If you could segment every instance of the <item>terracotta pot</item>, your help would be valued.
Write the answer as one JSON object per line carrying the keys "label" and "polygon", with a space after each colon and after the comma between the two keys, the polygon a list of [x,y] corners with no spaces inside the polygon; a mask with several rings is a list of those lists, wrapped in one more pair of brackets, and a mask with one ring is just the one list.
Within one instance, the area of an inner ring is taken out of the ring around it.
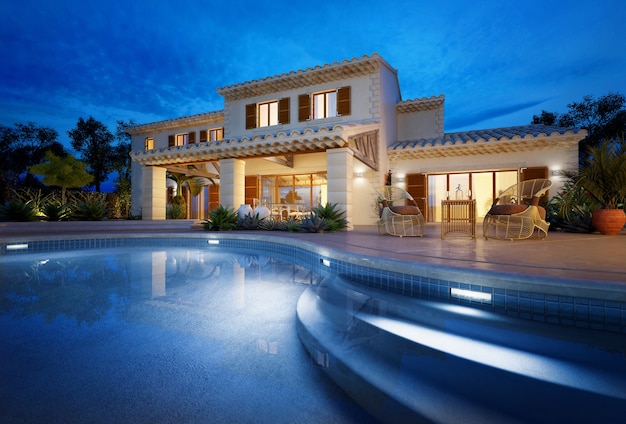
{"label": "terracotta pot", "polygon": [[601,234],[608,235],[615,235],[620,232],[626,222],[626,215],[622,209],[602,209],[592,212],[592,224]]}

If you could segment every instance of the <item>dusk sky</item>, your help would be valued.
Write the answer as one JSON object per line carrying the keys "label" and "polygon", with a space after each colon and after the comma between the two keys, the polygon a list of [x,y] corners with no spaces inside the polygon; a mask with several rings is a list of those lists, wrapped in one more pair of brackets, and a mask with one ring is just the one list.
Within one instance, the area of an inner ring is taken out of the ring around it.
{"label": "dusk sky", "polygon": [[445,132],[528,124],[542,110],[566,112],[568,103],[581,100],[584,95],[602,96],[611,92],[626,94],[626,45],[624,30],[626,7],[625,0],[487,0],[392,1],[346,0],[307,2],[277,0],[270,2],[247,1],[83,0],[0,0],[0,125],[31,121],[58,130],[61,142],[68,142],[67,131],[74,128],[79,117],[93,116],[114,131],[116,121],[134,119],[138,124],[223,109],[223,100],[215,88],[377,53],[398,71],[403,100],[445,94]]}

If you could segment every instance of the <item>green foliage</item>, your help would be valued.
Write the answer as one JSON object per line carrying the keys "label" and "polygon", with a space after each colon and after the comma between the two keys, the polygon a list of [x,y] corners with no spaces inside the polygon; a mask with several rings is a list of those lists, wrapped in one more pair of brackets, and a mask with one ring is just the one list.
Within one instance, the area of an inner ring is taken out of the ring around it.
{"label": "green foliage", "polygon": [[69,219],[71,215],[71,210],[68,205],[67,205],[55,200],[51,200],[42,205],[40,211],[46,221],[63,221]]}
{"label": "green foliage", "polygon": [[292,217],[289,217],[285,222],[284,227],[285,225],[285,230],[289,231],[290,232],[296,232],[300,231],[301,222]]}
{"label": "green foliage", "polygon": [[626,132],[626,97],[618,93],[611,93],[595,98],[589,95],[584,96],[581,102],[573,102],[567,105],[568,111],[564,114],[542,111],[540,116],[534,115],[532,124],[554,125],[564,127],[575,127],[587,129],[588,136],[580,142],[579,151],[580,160],[583,161],[589,147],[599,146],[603,140],[618,137]]}
{"label": "green foliage", "polygon": [[106,199],[106,195],[104,193],[82,192],[76,195],[77,202],[73,208],[70,216],[72,220],[82,220],[95,221],[104,220],[107,216],[108,212]]}
{"label": "green foliage", "polygon": [[58,156],[48,150],[45,154],[45,161],[36,165],[30,166],[30,172],[35,175],[43,175],[43,183],[47,185],[60,187],[62,191],[62,202],[65,202],[65,192],[67,188],[78,188],[86,185],[93,181],[93,177],[85,171],[86,165],[70,154],[64,157]]}
{"label": "green foliage", "polygon": [[169,219],[184,219],[185,215],[185,206],[183,205],[172,203],[174,204],[168,204],[166,207],[166,218]]}
{"label": "green foliage", "polygon": [[176,195],[172,200],[172,204],[167,205],[166,214],[167,219],[184,219],[186,216],[186,203],[185,198],[181,195]]}
{"label": "green foliage", "polygon": [[254,230],[258,229],[261,222],[266,219],[260,219],[258,213],[254,214],[254,215],[250,214],[246,214],[243,218],[238,218],[238,228],[245,230]]}
{"label": "green foliage", "polygon": [[37,187],[39,182],[28,170],[29,166],[43,160],[45,151],[50,150],[59,155],[65,154],[65,150],[62,144],[57,141],[58,135],[57,131],[51,128],[36,126],[32,121],[25,124],[17,123],[11,128],[0,124],[0,204],[9,199],[11,191],[25,187]]}
{"label": "green foliage", "polygon": [[259,222],[258,228],[261,230],[272,231],[287,231],[287,222],[277,219],[271,217],[267,217]]}
{"label": "green foliage", "polygon": [[322,219],[326,220],[328,226],[327,231],[335,231],[346,228],[348,226],[348,222],[345,218],[345,211],[341,211],[337,210],[337,204],[326,203],[326,206],[318,206],[312,209],[312,214]]}
{"label": "green foliage", "polygon": [[305,232],[314,232],[316,233],[321,232],[328,231],[330,227],[330,224],[326,218],[319,217],[315,213],[311,213],[309,216],[305,216],[301,221],[298,226],[298,230]]}
{"label": "green foliage", "polygon": [[71,144],[74,149],[81,154],[82,159],[88,165],[90,174],[93,175],[93,182],[97,192],[101,192],[101,185],[107,178],[113,167],[116,158],[112,143],[115,137],[107,128],[105,125],[90,116],[87,120],[80,118],[77,123],[76,128],[67,132],[71,139]]}
{"label": "green foliage", "polygon": [[236,229],[238,224],[238,214],[234,209],[220,205],[215,209],[210,211],[208,219],[202,222],[203,228],[210,231],[228,231]]}
{"label": "green foliage", "polygon": [[30,222],[38,220],[37,211],[32,201],[11,200],[6,202],[3,206],[0,206],[0,221],[21,222]]}
{"label": "green foliage", "polygon": [[626,198],[626,142],[623,136],[621,138],[609,140],[605,140],[597,146],[590,147],[588,150],[588,157],[578,174],[574,178],[576,185],[583,188],[602,208],[609,209],[615,209],[623,205]]}
{"label": "green foliage", "polygon": [[550,230],[558,229],[569,232],[594,232],[591,221],[593,202],[587,195],[582,187],[576,186],[572,180],[568,180],[563,186],[564,190],[560,193],[550,199],[546,207],[546,219],[550,224]]}

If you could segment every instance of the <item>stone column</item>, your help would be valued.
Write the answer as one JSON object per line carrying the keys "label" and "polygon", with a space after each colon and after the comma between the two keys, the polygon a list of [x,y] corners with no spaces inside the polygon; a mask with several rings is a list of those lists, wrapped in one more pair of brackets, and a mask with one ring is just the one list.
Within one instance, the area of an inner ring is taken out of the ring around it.
{"label": "stone column", "polygon": [[329,204],[336,204],[336,208],[345,212],[345,216],[348,221],[348,225],[347,230],[353,230],[352,215],[352,199],[354,154],[352,150],[348,148],[340,148],[336,149],[331,149],[326,151],[327,161],[327,181],[328,185],[327,192]]}
{"label": "stone column", "polygon": [[158,166],[144,166],[142,174],[142,220],[162,220],[166,219],[166,169]]}
{"label": "stone column", "polygon": [[230,207],[236,210],[245,202],[245,162],[238,159],[224,159],[220,161],[220,204],[226,207]]}

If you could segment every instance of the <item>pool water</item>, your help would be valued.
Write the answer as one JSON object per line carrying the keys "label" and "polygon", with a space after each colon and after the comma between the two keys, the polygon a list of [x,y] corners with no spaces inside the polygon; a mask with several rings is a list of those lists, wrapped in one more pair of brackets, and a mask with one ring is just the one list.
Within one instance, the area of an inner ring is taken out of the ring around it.
{"label": "pool water", "polygon": [[309,287],[318,285],[323,278],[298,265],[270,257],[173,247],[165,249],[155,247],[42,253],[0,257],[0,358],[0,422],[93,423],[105,422],[162,423],[234,423],[257,422],[288,423],[367,423],[373,420],[324,374],[323,370],[313,362],[298,338],[295,315],[298,298]]}

